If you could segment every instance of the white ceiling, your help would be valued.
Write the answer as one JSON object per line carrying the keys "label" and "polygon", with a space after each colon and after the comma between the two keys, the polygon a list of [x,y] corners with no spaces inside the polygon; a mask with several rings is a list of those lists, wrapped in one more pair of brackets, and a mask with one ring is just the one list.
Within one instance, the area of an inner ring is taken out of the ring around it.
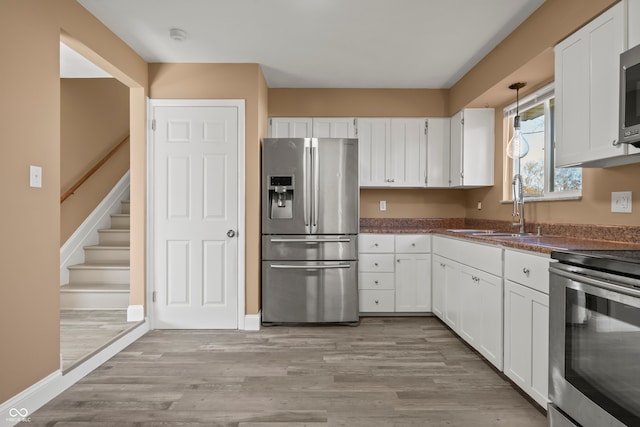
{"label": "white ceiling", "polygon": [[[269,88],[449,88],[545,1],[543,0],[77,0],[148,62],[207,63],[260,63]],[[170,28],[179,28],[187,32],[187,40],[180,42],[169,38]]]}

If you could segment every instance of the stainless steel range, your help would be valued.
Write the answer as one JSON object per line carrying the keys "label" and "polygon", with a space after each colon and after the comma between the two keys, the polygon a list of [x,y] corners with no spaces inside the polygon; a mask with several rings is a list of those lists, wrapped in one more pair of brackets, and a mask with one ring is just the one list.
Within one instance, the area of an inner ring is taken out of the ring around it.
{"label": "stainless steel range", "polygon": [[555,427],[578,425],[585,427],[628,426],[640,426],[640,251],[554,251],[550,257],[559,261],[550,265],[550,359],[549,396],[552,403],[549,409],[550,425]]}
{"label": "stainless steel range", "polygon": [[321,322],[354,323],[359,322],[358,295],[358,259],[357,240],[359,221],[358,139],[306,138],[283,138],[279,139],[264,139],[262,158],[263,189],[262,200],[262,324]]}

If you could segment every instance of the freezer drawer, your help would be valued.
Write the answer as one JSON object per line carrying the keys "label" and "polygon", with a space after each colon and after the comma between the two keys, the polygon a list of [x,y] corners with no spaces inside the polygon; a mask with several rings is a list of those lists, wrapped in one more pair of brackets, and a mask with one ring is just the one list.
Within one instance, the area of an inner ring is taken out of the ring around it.
{"label": "freezer drawer", "polygon": [[263,235],[262,240],[262,260],[296,260],[300,261],[339,260],[357,260],[358,256],[357,235]]}
{"label": "freezer drawer", "polygon": [[348,323],[359,322],[358,296],[358,274],[357,261],[315,262],[304,262],[262,261],[262,320],[263,324],[284,323],[307,323],[324,322]]}

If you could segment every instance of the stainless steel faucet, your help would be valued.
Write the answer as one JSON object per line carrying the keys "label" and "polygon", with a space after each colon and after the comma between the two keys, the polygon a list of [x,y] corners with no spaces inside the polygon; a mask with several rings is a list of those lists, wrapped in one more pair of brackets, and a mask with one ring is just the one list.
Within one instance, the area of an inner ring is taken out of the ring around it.
{"label": "stainless steel faucet", "polygon": [[516,174],[513,179],[512,183],[513,193],[513,211],[512,215],[513,219],[512,226],[515,227],[519,227],[519,233],[524,234],[525,232],[524,204],[523,185],[522,178],[520,174]]}

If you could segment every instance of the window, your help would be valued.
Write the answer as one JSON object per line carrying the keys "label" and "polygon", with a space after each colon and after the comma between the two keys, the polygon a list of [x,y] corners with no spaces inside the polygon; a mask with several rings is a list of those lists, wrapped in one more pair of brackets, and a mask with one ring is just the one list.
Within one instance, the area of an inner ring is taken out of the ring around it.
{"label": "window", "polygon": [[[521,159],[510,159],[505,155],[505,171],[504,200],[512,199],[512,179],[519,169],[523,184],[523,193],[527,199],[540,199],[544,200],[562,198],[575,198],[581,196],[582,182],[582,168],[555,168],[554,129],[554,92],[553,83],[520,100],[519,110],[521,129],[522,134],[529,144],[530,148],[529,153]],[[505,147],[513,133],[513,123],[516,112],[516,103],[504,109],[505,125]]]}

